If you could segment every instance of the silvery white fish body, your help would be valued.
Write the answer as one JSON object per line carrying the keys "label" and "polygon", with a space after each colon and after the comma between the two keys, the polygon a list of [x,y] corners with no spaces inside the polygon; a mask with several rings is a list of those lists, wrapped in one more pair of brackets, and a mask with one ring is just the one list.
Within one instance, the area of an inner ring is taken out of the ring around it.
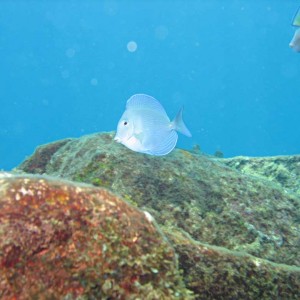
{"label": "silvery white fish body", "polygon": [[142,94],[135,94],[127,101],[126,108],[118,124],[115,140],[121,143],[130,149],[137,152],[158,156],[166,155],[173,150],[177,142],[178,136],[177,131],[187,136],[191,137],[191,134],[183,122],[182,115],[183,109],[180,110],[173,121],[170,120],[163,107],[156,99],[148,95]]}
{"label": "silvery white fish body", "polygon": [[300,28],[296,30],[294,35],[289,45],[294,51],[299,52],[300,52]]}

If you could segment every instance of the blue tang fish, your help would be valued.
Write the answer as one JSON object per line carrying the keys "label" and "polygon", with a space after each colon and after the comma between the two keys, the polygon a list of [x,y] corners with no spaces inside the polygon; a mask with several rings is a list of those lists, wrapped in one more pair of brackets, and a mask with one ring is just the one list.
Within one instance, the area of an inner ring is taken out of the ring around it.
{"label": "blue tang fish", "polygon": [[181,108],[173,121],[170,120],[163,107],[156,99],[148,95],[142,94],[136,94],[129,98],[127,102],[125,111],[122,116],[118,124],[115,140],[121,143],[130,149],[137,152],[158,156],[166,155],[173,150],[177,142],[178,136],[177,131],[187,136],[191,137],[191,133],[184,124],[182,117],[183,108]]}

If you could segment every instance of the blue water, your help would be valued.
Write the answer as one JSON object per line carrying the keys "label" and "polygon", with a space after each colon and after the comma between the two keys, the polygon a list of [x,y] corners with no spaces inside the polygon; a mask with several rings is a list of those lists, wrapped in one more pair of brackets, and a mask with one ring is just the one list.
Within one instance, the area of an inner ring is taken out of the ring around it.
{"label": "blue water", "polygon": [[[115,130],[128,98],[135,93],[147,93],[157,98],[164,106],[170,117],[175,116],[182,104],[185,108],[184,120],[194,136],[190,138],[180,135],[178,146],[189,149],[196,144],[200,145],[202,151],[211,154],[220,149],[226,157],[240,155],[254,156],[300,154],[300,55],[287,47],[295,30],[291,25],[292,18],[299,5],[299,1],[225,1],[221,0],[181,1],[84,1],[0,0],[0,169],[8,170],[18,164],[40,144],[70,137],[77,137],[96,132]],[[127,48],[129,42],[138,48]]]}

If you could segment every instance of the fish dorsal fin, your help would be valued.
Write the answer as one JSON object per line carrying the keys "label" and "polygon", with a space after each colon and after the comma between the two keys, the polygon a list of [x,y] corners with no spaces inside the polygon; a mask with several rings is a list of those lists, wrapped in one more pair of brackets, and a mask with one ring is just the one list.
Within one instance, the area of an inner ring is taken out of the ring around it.
{"label": "fish dorsal fin", "polygon": [[162,105],[154,98],[148,95],[144,94],[135,94],[127,100],[126,109],[143,109],[152,110],[166,115],[166,113]]}

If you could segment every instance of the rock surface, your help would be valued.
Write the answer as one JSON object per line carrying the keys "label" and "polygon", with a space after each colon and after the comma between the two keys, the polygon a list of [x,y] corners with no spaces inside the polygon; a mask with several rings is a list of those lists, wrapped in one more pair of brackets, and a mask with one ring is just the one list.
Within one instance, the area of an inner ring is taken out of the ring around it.
{"label": "rock surface", "polygon": [[[90,135],[77,139],[70,139],[39,147],[34,154],[20,165],[16,172],[43,173],[108,188],[133,204],[151,213],[172,242],[179,256],[180,266],[184,270],[186,286],[194,291],[198,299],[221,299],[295,299],[300,298],[299,287],[300,277],[300,198],[294,187],[287,189],[273,178],[272,180],[247,174],[234,165],[234,160],[215,159],[181,150],[176,150],[166,157],[154,157],[133,152],[114,142],[112,133]],[[191,238],[178,238],[182,234]],[[294,164],[295,174],[299,174],[297,168]],[[227,282],[233,285],[231,289],[227,286]],[[279,264],[284,264],[295,267],[283,266]]]}
{"label": "rock surface", "polygon": [[181,232],[168,229],[164,230],[179,256],[180,267],[184,270],[184,276],[187,287],[193,290],[197,299],[202,300],[227,299],[294,299],[300,299],[300,269],[296,267],[273,263],[247,254],[205,244],[193,240]]}
{"label": "rock surface", "polygon": [[255,176],[259,178],[264,179],[277,184],[282,188],[292,193],[294,193],[300,196],[300,155],[293,156],[287,156],[265,157],[257,157],[253,158],[245,157],[238,157],[226,159],[223,159],[222,162],[230,167],[240,171],[245,174]]}
{"label": "rock surface", "polygon": [[46,177],[20,176],[12,176],[6,173],[0,174],[0,299],[191,299],[191,293],[186,290],[177,268],[175,252],[166,239],[158,230],[150,216],[128,204],[104,189],[57,180]]}

